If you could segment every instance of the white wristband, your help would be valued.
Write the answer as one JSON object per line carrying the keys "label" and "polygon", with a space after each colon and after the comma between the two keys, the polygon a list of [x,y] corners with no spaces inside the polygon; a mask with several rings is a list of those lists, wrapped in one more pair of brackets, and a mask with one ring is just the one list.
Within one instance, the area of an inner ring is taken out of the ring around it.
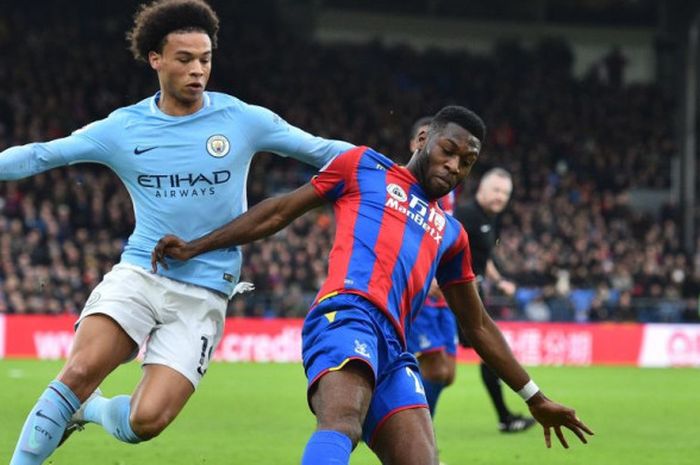
{"label": "white wristband", "polygon": [[524,387],[520,389],[517,393],[524,401],[528,401],[532,397],[539,391],[539,387],[535,383],[533,380],[529,380]]}

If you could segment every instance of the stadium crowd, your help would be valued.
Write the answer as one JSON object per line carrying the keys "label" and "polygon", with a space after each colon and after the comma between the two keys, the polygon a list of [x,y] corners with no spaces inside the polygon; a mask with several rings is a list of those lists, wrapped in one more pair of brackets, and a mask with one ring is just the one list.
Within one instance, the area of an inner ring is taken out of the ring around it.
{"label": "stadium crowd", "polygon": [[[275,110],[293,124],[316,134],[371,146],[404,162],[408,157],[408,131],[414,120],[448,103],[465,104],[483,115],[491,132],[478,168],[460,194],[461,199],[472,194],[481,171],[497,165],[512,171],[515,185],[512,203],[503,219],[497,257],[503,272],[520,286],[514,302],[493,292],[487,300],[498,318],[546,321],[697,321],[700,289],[700,246],[694,255],[682,251],[676,209],[670,204],[654,217],[630,207],[630,188],[666,189],[671,185],[670,161],[675,152],[668,115],[673,113],[672,104],[651,84],[625,85],[603,61],[582,79],[572,76],[573,54],[565,42],[549,39],[530,49],[513,42],[500,43],[489,56],[379,45],[323,45],[298,37],[268,15],[221,5],[216,6],[226,24],[215,59],[211,87]],[[56,138],[153,93],[157,85],[149,71],[134,64],[122,36],[132,6],[92,5],[82,1],[65,5],[50,3],[42,16],[10,6],[0,19],[0,48],[10,66],[0,67],[0,74],[10,92],[0,93],[0,150],[13,145]],[[78,313],[88,293],[118,258],[134,222],[130,198],[118,179],[104,167],[80,165],[51,171],[24,181],[0,183],[0,313]],[[324,276],[333,230],[329,209],[302,218],[273,238],[245,247],[242,279],[256,283],[255,293],[231,301],[229,310],[232,315],[302,316]],[[261,153],[251,167],[248,188],[250,204],[303,183],[313,175],[313,169],[276,156]],[[80,15],[70,13],[73,8],[83,8]],[[93,21],[79,21],[88,13]]]}

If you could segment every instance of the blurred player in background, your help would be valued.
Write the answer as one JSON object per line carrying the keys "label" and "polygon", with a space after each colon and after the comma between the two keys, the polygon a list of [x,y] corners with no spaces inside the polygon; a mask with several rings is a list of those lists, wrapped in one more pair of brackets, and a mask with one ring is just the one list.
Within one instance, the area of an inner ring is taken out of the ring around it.
{"label": "blurred player in background", "polygon": [[[414,354],[418,359],[420,371],[431,416],[434,416],[438,399],[443,389],[454,382],[456,370],[457,332],[457,324],[454,313],[450,309],[436,281],[433,280],[425,303],[416,316],[407,335],[407,345],[408,351]],[[422,145],[429,129],[432,117],[423,117],[416,121],[412,128],[409,144],[410,152],[415,153]],[[453,215],[455,195],[453,190],[438,200],[440,206],[445,213]]]}
{"label": "blurred player in background", "polygon": [[[119,262],[92,292],[80,317],[72,349],[63,368],[40,397],[26,419],[10,465],[40,465],[68,435],[87,422],[97,423],[122,442],[136,443],[156,437],[178,415],[206,371],[212,352],[222,335],[227,303],[239,279],[241,252],[235,247],[213,251],[155,274],[149,272],[151,251],[161,235],[173,231],[185,238],[196,238],[242,214],[246,208],[246,178],[253,154],[262,150],[287,155],[319,167],[353,146],[347,143],[320,139],[290,125],[267,109],[247,104],[229,95],[205,91],[212,67],[212,50],[216,48],[219,19],[204,0],[159,0],[139,8],[128,36],[135,59],[148,63],[158,76],[161,91],[134,105],[120,109],[66,138],[11,148],[0,154],[0,180],[16,180],[57,167],[82,162],[95,162],[109,166],[126,185],[134,205],[136,224]],[[93,393],[105,377],[120,365],[134,357],[148,337],[141,380],[132,395],[108,399]]]}
{"label": "blurred player in background", "polygon": [[[513,188],[512,178],[509,172],[501,168],[493,168],[482,176],[475,196],[466,203],[458,207],[455,214],[469,234],[472,253],[473,269],[480,284],[486,278],[506,295],[513,296],[516,290],[516,285],[501,275],[492,258],[492,252],[497,242],[498,234],[498,218],[508,204]],[[506,433],[521,432],[531,427],[537,422],[532,418],[513,413],[507,408],[499,377],[481,360],[480,367],[481,377],[497,413],[499,431]],[[468,339],[462,336],[461,341],[463,346],[472,347]]]}
{"label": "blurred player in background", "polygon": [[188,260],[213,250],[235,246],[273,235],[296,218],[328,201],[333,203],[337,223],[328,276],[304,322],[302,333],[304,366],[308,380],[308,402],[317,419],[317,428],[306,446],[301,465],[348,465],[351,452],[362,438],[385,464],[408,465],[437,464],[433,429],[415,357],[406,350],[405,335],[414,313],[422,306],[435,276],[463,329],[481,355],[528,404],[532,413],[543,424],[546,444],[551,447],[551,427],[564,446],[568,446],[561,427],[569,428],[583,443],[591,432],[576,416],[573,410],[548,400],[515,359],[499,330],[483,308],[472,271],[468,235],[456,219],[444,213],[436,201],[454,189],[477,161],[486,127],[478,116],[465,108],[452,106],[437,112],[425,137],[405,168],[371,149],[360,146],[337,157],[309,183],[291,193],[262,201],[243,215],[202,238],[189,242],[171,234],[162,238],[153,251],[152,267],[185,265],[168,259]]}

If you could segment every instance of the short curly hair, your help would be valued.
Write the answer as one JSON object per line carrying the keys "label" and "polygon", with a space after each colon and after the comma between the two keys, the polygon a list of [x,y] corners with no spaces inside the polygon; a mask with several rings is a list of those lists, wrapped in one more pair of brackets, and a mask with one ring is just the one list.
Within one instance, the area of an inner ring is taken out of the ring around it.
{"label": "short curly hair", "polygon": [[432,119],[430,128],[439,130],[445,127],[448,123],[452,122],[462,127],[467,130],[482,143],[484,143],[486,134],[486,127],[481,117],[472,111],[464,107],[455,105],[448,105],[440,110]]}
{"label": "short curly hair", "polygon": [[150,51],[162,52],[166,36],[173,32],[185,32],[200,31],[206,33],[210,38],[213,48],[217,47],[217,36],[219,28],[219,18],[213,9],[203,0],[156,0],[148,4],[142,4],[135,14],[133,28],[127,32],[127,39],[130,44],[130,49],[136,59],[140,61],[148,62],[148,55]]}

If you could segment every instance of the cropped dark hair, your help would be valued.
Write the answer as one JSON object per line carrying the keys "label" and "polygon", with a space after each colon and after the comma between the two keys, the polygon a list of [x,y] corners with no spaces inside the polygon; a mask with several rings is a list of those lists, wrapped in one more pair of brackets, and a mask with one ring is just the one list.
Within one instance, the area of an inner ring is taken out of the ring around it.
{"label": "cropped dark hair", "polygon": [[127,34],[127,39],[130,44],[130,49],[137,60],[147,62],[149,52],[154,51],[161,53],[164,45],[166,36],[173,32],[205,32],[209,37],[214,49],[217,45],[217,36],[219,28],[219,20],[217,15],[211,7],[203,0],[156,0],[149,4],[142,4],[135,14],[133,27]]}
{"label": "cropped dark hair", "polygon": [[474,112],[462,106],[451,105],[443,108],[433,117],[431,124],[431,129],[439,130],[443,128],[450,122],[457,124],[467,130],[483,144],[486,133],[486,126],[482,119]]}
{"label": "cropped dark hair", "polygon": [[411,129],[410,135],[410,139],[414,139],[417,135],[420,128],[427,125],[431,124],[433,117],[431,116],[424,116],[415,121]]}

